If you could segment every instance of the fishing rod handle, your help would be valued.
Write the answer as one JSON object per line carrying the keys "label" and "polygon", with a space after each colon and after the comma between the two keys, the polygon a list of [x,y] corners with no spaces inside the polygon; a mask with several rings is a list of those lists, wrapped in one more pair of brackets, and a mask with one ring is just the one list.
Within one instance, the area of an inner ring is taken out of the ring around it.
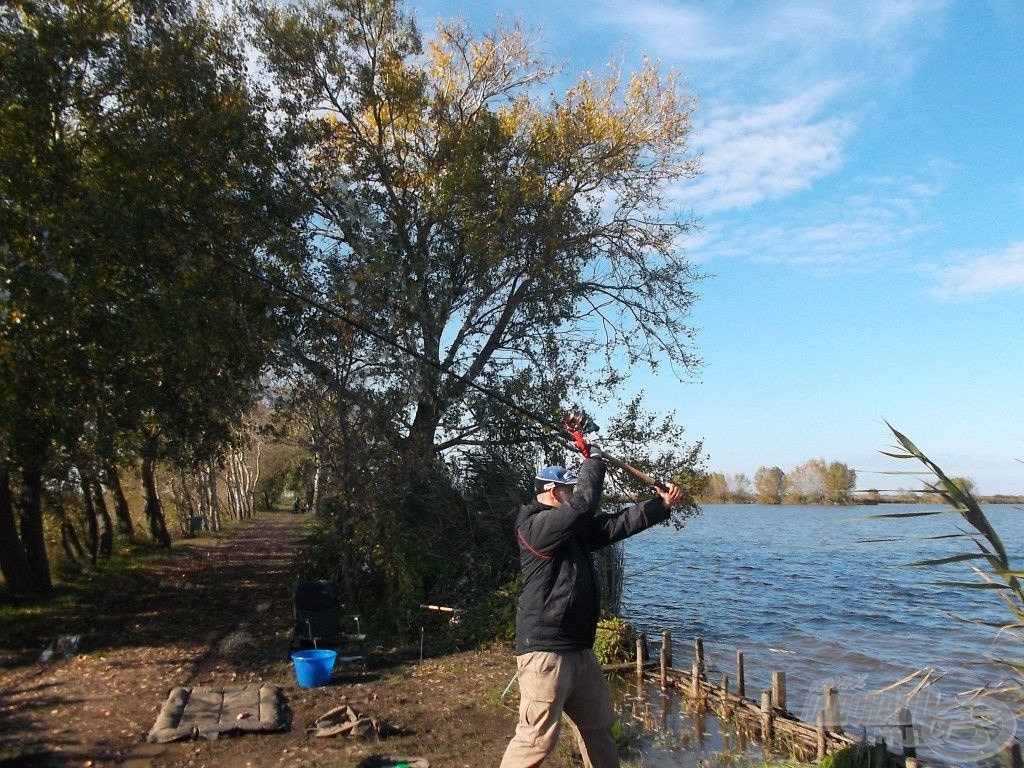
{"label": "fishing rod handle", "polygon": [[625,470],[645,484],[656,488],[662,491],[667,491],[668,487],[664,484],[641,470],[618,459],[603,452],[603,459],[608,463],[618,468]]}

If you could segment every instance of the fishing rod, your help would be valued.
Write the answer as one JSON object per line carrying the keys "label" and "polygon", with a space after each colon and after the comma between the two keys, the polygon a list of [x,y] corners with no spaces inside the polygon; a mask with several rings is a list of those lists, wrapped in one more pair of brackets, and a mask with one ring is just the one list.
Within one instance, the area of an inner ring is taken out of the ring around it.
{"label": "fishing rod", "polygon": [[[585,412],[579,411],[574,411],[567,416],[563,424],[564,430],[570,434],[575,445],[587,459],[590,454],[590,447],[584,435],[599,431],[599,428]],[[612,466],[626,471],[645,484],[663,491],[669,490],[666,485],[638,468],[607,454],[602,449],[601,454],[603,459]]]}
{"label": "fishing rod", "polygon": [[[300,291],[278,283],[255,269],[240,265],[224,257],[213,255],[214,259],[234,270],[282,294],[286,295],[312,307],[389,346],[402,352],[415,360],[459,381],[468,387],[504,405],[512,411],[549,430],[565,441],[577,447],[585,458],[589,458],[589,444],[583,435],[599,430],[597,426],[583,411],[575,411],[569,414],[561,425],[530,411],[499,392],[494,391],[430,358],[417,350],[345,314],[331,306]],[[602,451],[602,458],[610,465],[625,471],[643,483],[663,491],[668,490],[666,485],[645,472]]]}
{"label": "fishing rod", "polygon": [[602,455],[605,461],[612,466],[626,471],[644,484],[658,489],[662,491],[668,491],[668,486],[664,483],[636,467],[607,454],[602,451]]}

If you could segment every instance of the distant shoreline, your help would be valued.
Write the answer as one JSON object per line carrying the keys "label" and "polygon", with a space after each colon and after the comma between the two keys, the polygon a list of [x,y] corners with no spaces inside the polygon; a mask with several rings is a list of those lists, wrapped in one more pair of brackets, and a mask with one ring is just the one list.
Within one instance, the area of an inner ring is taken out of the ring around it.
{"label": "distant shoreline", "polygon": [[[863,506],[913,504],[944,504],[942,500],[923,497],[899,496],[881,496],[866,498],[854,498],[844,504],[829,504],[821,502],[781,502],[777,504],[764,504],[761,506]],[[1024,505],[1024,496],[1008,495],[978,496],[978,502],[983,505],[1012,505],[1017,504]],[[703,505],[716,504],[737,505],[761,504],[754,499],[738,501],[711,501],[698,499],[698,504]]]}
{"label": "distant shoreline", "polygon": [[[885,497],[884,495],[869,499],[855,499],[850,503],[854,505],[899,504],[945,503],[941,500],[922,497],[918,498],[910,498],[903,496]],[[1024,504],[1024,495],[993,495],[991,496],[978,496],[977,499],[980,504],[988,504],[992,505],[1003,504]]]}

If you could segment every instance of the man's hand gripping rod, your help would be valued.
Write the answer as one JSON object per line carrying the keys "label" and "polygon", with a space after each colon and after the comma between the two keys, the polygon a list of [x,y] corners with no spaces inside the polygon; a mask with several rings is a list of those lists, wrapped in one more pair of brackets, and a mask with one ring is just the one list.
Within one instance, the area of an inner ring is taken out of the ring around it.
{"label": "man's hand gripping rod", "polygon": [[[572,436],[573,441],[586,459],[590,457],[590,448],[583,435],[598,431],[598,427],[584,412],[576,411],[568,415],[563,424],[564,429]],[[602,451],[600,456],[610,465],[626,471],[645,484],[656,488],[662,491],[667,491],[668,487],[663,483],[637,468]]]}

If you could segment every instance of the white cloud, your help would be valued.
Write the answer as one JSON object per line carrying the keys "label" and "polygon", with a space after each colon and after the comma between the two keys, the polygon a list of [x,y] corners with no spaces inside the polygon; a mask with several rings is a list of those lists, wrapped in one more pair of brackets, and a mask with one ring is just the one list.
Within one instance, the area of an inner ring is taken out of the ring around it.
{"label": "white cloud", "polygon": [[961,298],[975,295],[1002,292],[1024,291],[1024,242],[1014,244],[999,253],[968,257],[963,257],[947,265],[931,270],[935,279],[934,294],[941,298]]}
{"label": "white cloud", "polygon": [[813,183],[838,169],[842,163],[844,141],[853,129],[851,121],[838,116],[824,117],[819,113],[835,86],[823,85],[798,96],[770,105],[718,108],[695,137],[702,158],[703,174],[680,193],[680,200],[707,213],[748,207],[767,199],[775,199],[810,187]]}
{"label": "white cloud", "polygon": [[938,232],[931,213],[935,195],[944,185],[944,176],[929,164],[913,173],[878,177],[855,177],[842,184],[832,184],[828,194],[816,195],[798,207],[772,208],[769,212],[745,211],[721,212],[706,223],[702,239],[690,244],[691,255],[704,262],[719,258],[741,258],[809,267],[832,272],[871,269],[907,269],[912,244]]}
{"label": "white cloud", "polygon": [[662,58],[667,64],[680,67],[703,104],[694,140],[703,155],[704,175],[682,195],[682,201],[706,213],[747,208],[801,191],[842,168],[845,146],[870,103],[889,84],[901,82],[915,67],[926,47],[919,40],[935,35],[946,22],[950,0],[780,0],[770,3],[711,3],[680,0],[638,0],[627,5],[607,3],[599,15],[603,22],[621,31],[632,41],[631,47]]}
{"label": "white cloud", "polygon": [[876,96],[890,85],[901,81],[914,70],[924,50],[920,40],[935,35],[946,22],[950,0],[791,0],[763,3],[720,4],[679,0],[642,0],[626,5],[608,2],[596,16],[631,39],[631,47],[661,58],[669,65],[680,67],[702,103],[693,143],[703,155],[704,175],[680,193],[680,202],[708,214],[751,207],[808,189],[843,167],[845,146]]}
{"label": "white cloud", "polygon": [[606,23],[623,30],[639,49],[700,74],[701,81],[718,83],[718,87],[741,77],[763,87],[767,82],[788,83],[789,88],[801,88],[822,77],[862,75],[887,78],[903,76],[916,62],[914,39],[934,34],[944,24],[950,0],[861,0],[855,4],[844,0],[779,0],[769,3],[741,3],[729,4],[659,0],[640,0],[628,4],[608,3],[601,18]]}
{"label": "white cloud", "polygon": [[[632,3],[608,2],[595,14],[606,24],[623,29],[643,50],[685,63],[714,61],[731,70],[772,62],[776,67],[784,54],[796,65],[816,71],[862,65],[863,61],[907,51],[906,41],[932,34],[943,25],[951,0],[862,0],[854,4],[843,0],[779,0],[769,3],[714,3],[679,0],[636,0]],[[875,60],[881,69],[892,62]]]}

